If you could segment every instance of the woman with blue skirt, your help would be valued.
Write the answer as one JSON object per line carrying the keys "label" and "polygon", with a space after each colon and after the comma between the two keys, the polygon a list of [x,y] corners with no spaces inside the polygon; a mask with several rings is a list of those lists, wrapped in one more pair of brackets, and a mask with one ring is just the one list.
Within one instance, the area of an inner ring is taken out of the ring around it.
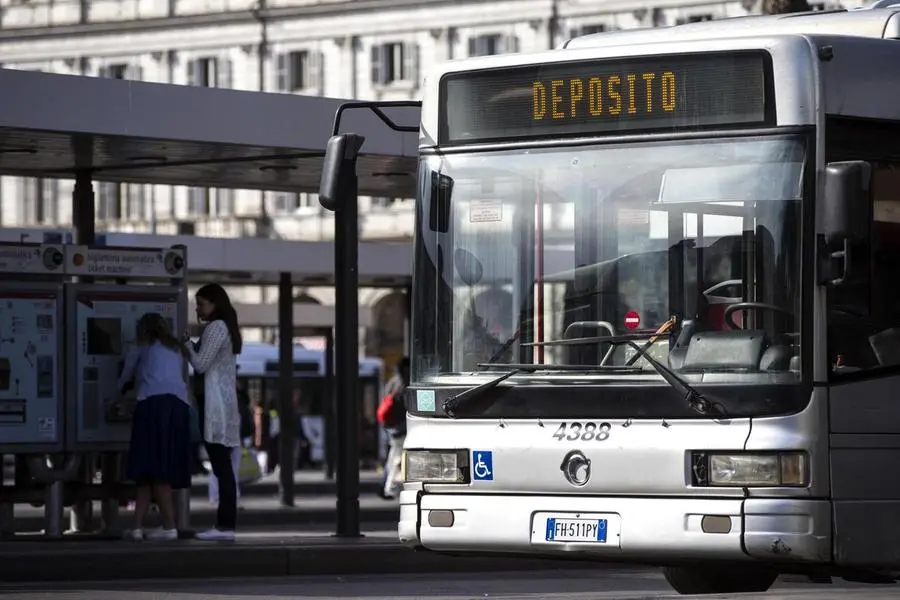
{"label": "woman with blue skirt", "polygon": [[[133,419],[127,469],[127,478],[138,485],[134,528],[126,533],[126,538],[134,540],[174,540],[178,538],[175,522],[172,490],[189,488],[191,484],[190,452],[191,448],[190,407],[184,375],[185,359],[182,346],[172,333],[166,319],[156,313],[147,313],[139,321],[137,327],[137,345],[129,351],[117,386],[121,393],[132,381],[137,392],[137,403]],[[163,528],[144,531],[143,522],[151,502],[152,496],[162,513]]]}

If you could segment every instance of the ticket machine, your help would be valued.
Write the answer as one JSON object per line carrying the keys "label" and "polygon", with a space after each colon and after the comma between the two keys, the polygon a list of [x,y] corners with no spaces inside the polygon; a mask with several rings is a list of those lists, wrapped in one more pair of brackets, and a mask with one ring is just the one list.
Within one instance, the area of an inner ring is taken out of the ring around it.
{"label": "ticket machine", "polygon": [[64,398],[62,345],[64,254],[64,246],[54,245],[0,243],[0,454],[45,454],[60,452],[63,446],[62,407]]}
{"label": "ticket machine", "polygon": [[122,248],[73,245],[65,247],[66,273],[72,276],[92,279],[89,283],[80,281],[66,284],[67,366],[69,398],[67,402],[67,450],[77,452],[114,452],[127,450],[136,398],[133,390],[120,399],[116,385],[127,353],[136,342],[136,324],[145,313],[160,313],[168,320],[176,336],[185,329],[187,322],[186,256],[184,248]]}

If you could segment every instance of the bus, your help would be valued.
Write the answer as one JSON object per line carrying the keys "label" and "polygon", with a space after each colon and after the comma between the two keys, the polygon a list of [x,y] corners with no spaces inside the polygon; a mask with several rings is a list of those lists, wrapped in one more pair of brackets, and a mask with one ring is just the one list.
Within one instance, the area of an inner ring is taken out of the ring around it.
{"label": "bus", "polygon": [[[293,348],[293,392],[301,418],[302,434],[309,444],[302,456],[312,465],[321,464],[325,459],[325,418],[326,402],[324,350],[306,348],[297,344]],[[266,409],[277,409],[279,390],[279,349],[277,345],[259,342],[244,342],[242,351],[237,358],[237,377],[239,386],[244,386],[253,404],[260,404]],[[374,466],[382,464],[386,453],[386,439],[376,419],[376,413],[382,390],[382,362],[379,358],[365,357],[359,360],[360,394],[360,434],[361,460],[369,462]]]}
{"label": "bus", "polygon": [[892,582],[900,563],[900,400],[900,9],[882,3],[861,10],[755,17],[581,36],[550,52],[482,57],[446,63],[429,76],[423,89],[412,300],[411,369],[398,534],[408,547],[455,555],[503,553],[599,561],[620,560],[660,566],[673,589],[683,594],[767,591],[779,574],[796,573],[868,582]]}

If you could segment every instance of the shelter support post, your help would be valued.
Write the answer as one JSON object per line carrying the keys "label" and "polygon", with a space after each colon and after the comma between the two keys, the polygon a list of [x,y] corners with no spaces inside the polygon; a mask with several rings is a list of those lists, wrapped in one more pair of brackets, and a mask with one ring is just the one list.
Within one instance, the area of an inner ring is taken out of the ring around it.
{"label": "shelter support post", "polygon": [[348,174],[345,193],[340,206],[335,212],[335,261],[336,305],[335,339],[337,358],[336,388],[337,454],[337,535],[343,537],[358,537],[360,533],[359,494],[359,348],[358,298],[358,180],[355,169],[356,159],[354,155],[352,175]]}
{"label": "shelter support post", "polygon": [[174,491],[174,504],[176,528],[180,538],[183,537],[189,538],[193,537],[193,532],[190,528],[190,488],[185,488]]}
{"label": "shelter support post", "polygon": [[[70,531],[74,533],[82,533],[90,531],[93,526],[93,502],[89,500],[84,500],[72,503],[70,514]],[[90,486],[93,482],[96,466],[96,455],[92,454],[85,454],[78,470],[77,482]],[[52,516],[53,512],[48,505],[46,512],[48,520],[52,520]],[[53,486],[48,486],[48,495]]]}
{"label": "shelter support post", "polygon": [[290,273],[281,273],[279,277],[278,317],[279,361],[279,375],[278,379],[280,428],[279,441],[279,470],[281,505],[293,508],[295,499],[294,490],[296,429],[298,425],[293,403],[293,288]]}
{"label": "shelter support post", "polygon": [[[64,511],[63,495],[64,487],[64,482],[60,480],[56,480],[46,485],[45,490],[45,523],[44,536],[50,538],[58,538],[62,537],[62,526]],[[71,514],[75,515],[74,510]]]}
{"label": "shelter support post", "polygon": [[101,472],[102,482],[104,486],[109,491],[110,497],[104,498],[101,503],[101,515],[102,531],[109,533],[113,533],[118,532],[119,510],[119,502],[117,497],[111,493],[119,479],[121,470],[121,454],[116,452],[104,452],[101,456]]}
{"label": "shelter support post", "polygon": [[[14,533],[14,504],[10,503],[2,503],[0,506],[0,538]],[[0,485],[6,486],[5,467],[0,475]],[[0,454],[0,465],[5,465],[6,456]]]}
{"label": "shelter support post", "polygon": [[325,475],[328,480],[334,479],[335,475],[336,438],[335,417],[335,410],[334,337],[334,329],[330,327],[325,330],[325,349],[324,358],[325,362],[324,377],[325,392],[324,397],[325,471]]}
{"label": "shelter support post", "polygon": [[73,195],[73,202],[72,219],[75,244],[92,245],[95,241],[95,210],[92,174],[89,170],[81,170],[76,173]]}
{"label": "shelter support post", "polygon": [[[73,194],[72,218],[74,243],[79,244],[92,245],[96,242],[95,233],[95,208],[92,175],[90,170],[84,169],[76,172]],[[93,513],[93,504],[89,500],[73,503],[70,513],[70,529],[74,532],[88,531],[92,527]],[[94,470],[94,456],[85,456],[82,462],[78,480],[89,485],[93,482]],[[47,513],[50,521],[53,513],[48,504]],[[48,500],[52,493],[53,485],[48,488]],[[79,278],[83,281],[88,282],[90,278]]]}

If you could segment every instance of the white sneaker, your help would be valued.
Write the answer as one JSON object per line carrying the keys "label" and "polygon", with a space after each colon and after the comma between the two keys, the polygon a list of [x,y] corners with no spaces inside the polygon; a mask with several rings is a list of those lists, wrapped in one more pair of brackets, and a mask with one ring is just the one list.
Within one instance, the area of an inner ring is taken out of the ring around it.
{"label": "white sneaker", "polygon": [[145,539],[152,541],[173,541],[178,539],[178,533],[177,529],[173,529],[157,528],[145,534]]}
{"label": "white sneaker", "polygon": [[143,531],[140,529],[131,529],[125,531],[123,535],[123,539],[130,541],[141,541],[145,540]]}
{"label": "white sneaker", "polygon": [[196,534],[196,539],[203,541],[235,541],[235,535],[233,531],[221,530],[215,528]]}

